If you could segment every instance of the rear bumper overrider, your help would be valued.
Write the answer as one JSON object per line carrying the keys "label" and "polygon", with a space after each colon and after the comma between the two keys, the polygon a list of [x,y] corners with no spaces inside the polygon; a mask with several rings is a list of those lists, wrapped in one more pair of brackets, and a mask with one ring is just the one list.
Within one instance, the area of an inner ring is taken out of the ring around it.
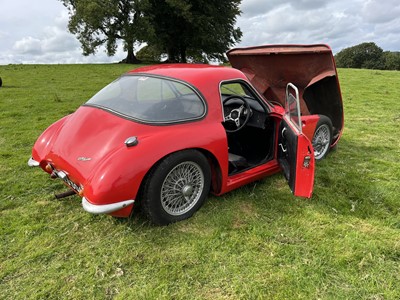
{"label": "rear bumper overrider", "polygon": [[124,208],[134,203],[136,201],[134,200],[127,200],[115,203],[110,204],[98,205],[91,203],[84,196],[82,199],[82,206],[84,210],[90,213],[95,214],[107,214]]}
{"label": "rear bumper overrider", "polygon": [[38,167],[40,165],[39,162],[38,162],[31,157],[32,158],[29,158],[28,162],[28,166],[33,167]]}

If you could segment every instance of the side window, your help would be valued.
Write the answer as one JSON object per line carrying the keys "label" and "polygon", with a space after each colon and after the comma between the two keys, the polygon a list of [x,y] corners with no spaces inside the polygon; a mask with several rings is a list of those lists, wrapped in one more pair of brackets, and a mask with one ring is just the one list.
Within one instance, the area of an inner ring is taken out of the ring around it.
{"label": "side window", "polygon": [[247,87],[246,87],[240,83],[226,83],[221,86],[221,94],[226,95],[230,95],[247,96],[251,96],[250,92],[248,91]]}

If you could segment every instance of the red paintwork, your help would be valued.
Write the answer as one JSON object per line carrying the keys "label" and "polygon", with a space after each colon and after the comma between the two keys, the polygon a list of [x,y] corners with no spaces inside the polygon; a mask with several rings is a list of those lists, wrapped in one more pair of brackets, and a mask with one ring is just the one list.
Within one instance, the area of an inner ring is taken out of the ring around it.
{"label": "red paintwork", "polygon": [[[296,196],[311,197],[312,195],[314,180],[315,165],[314,152],[309,139],[304,133],[298,134],[298,148],[296,162],[296,169],[301,176],[296,176],[294,195]],[[310,163],[307,167],[303,165],[305,157],[310,157]],[[290,126],[292,125],[287,121],[289,120],[285,115],[284,117]],[[295,130],[294,127],[291,129]]]}
{"label": "red paintwork", "polygon": [[[294,196],[301,196],[309,198],[312,196],[314,180],[315,165],[313,149],[309,141],[304,135],[300,135],[298,139],[298,148],[296,164],[296,170],[302,176],[297,176],[296,178]],[[306,167],[303,165],[305,157],[310,157],[310,165]]]}
{"label": "red paintwork", "polygon": [[308,116],[303,116],[301,117],[302,123],[302,131],[305,136],[311,141],[312,141],[315,130],[318,122],[320,118],[319,115],[306,115]]}
{"label": "red paintwork", "polygon": [[[223,117],[219,87],[221,82],[238,78],[251,84],[245,74],[237,69],[204,65],[172,64],[168,65],[151,66],[135,69],[130,73],[149,73],[176,78],[189,83],[199,91],[207,102],[207,114],[203,119],[187,123],[159,126],[137,123],[93,107],[82,106],[74,113],[65,117],[52,125],[39,137],[33,148],[32,156],[46,172],[46,165],[50,162],[55,169],[67,171],[70,179],[83,187],[83,196],[93,204],[98,205],[110,204],[130,199],[137,199],[139,189],[146,175],[155,164],[169,154],[186,149],[198,149],[204,153],[212,163],[212,191],[218,196],[255,180],[280,171],[277,156],[277,139],[275,143],[275,154],[273,159],[262,165],[232,176],[228,176],[228,146],[226,132],[222,125]],[[297,176],[295,195],[310,197],[312,192],[314,177],[314,162],[312,158],[312,166],[305,171],[302,165],[304,158],[309,152],[311,145],[308,139],[312,138],[318,118],[317,114],[303,118],[303,135],[299,136],[298,167],[304,176]],[[278,127],[284,113],[282,107],[269,105],[271,113]],[[112,213],[113,216],[126,217],[130,215],[133,205]],[[123,142],[132,136],[137,136],[139,145],[129,148]],[[91,158],[81,162],[78,157]]]}

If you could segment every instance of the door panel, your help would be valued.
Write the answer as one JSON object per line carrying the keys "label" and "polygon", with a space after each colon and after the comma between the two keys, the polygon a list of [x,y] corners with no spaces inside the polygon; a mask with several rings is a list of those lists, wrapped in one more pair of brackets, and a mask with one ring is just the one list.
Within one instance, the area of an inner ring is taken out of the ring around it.
{"label": "door panel", "polygon": [[[284,173],[284,175],[292,191],[294,191],[295,183],[296,171],[297,145],[298,141],[297,140],[297,136],[290,128],[287,123],[288,122],[282,121],[279,130],[280,137],[279,138],[278,159]],[[289,166],[294,166],[292,168]]]}
{"label": "door panel", "polygon": [[314,160],[312,148],[310,141],[302,134],[297,133],[289,123],[287,120],[283,120],[279,129],[278,148],[278,159],[286,179],[294,195],[308,198],[311,197],[314,183]]}
{"label": "door panel", "polygon": [[290,187],[294,195],[308,198],[311,197],[314,183],[314,174],[315,164],[312,144],[302,132],[302,125],[300,116],[299,97],[297,88],[292,84],[289,83],[286,90],[286,99],[285,114],[279,127],[278,146],[278,160]]}

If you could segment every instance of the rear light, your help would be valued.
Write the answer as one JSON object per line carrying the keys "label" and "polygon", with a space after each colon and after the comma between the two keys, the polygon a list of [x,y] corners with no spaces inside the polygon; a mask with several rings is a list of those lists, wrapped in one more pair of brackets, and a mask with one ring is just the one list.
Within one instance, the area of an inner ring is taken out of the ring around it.
{"label": "rear light", "polygon": [[49,173],[51,173],[53,170],[53,166],[52,168],[51,164],[47,164],[45,168],[45,170]]}

